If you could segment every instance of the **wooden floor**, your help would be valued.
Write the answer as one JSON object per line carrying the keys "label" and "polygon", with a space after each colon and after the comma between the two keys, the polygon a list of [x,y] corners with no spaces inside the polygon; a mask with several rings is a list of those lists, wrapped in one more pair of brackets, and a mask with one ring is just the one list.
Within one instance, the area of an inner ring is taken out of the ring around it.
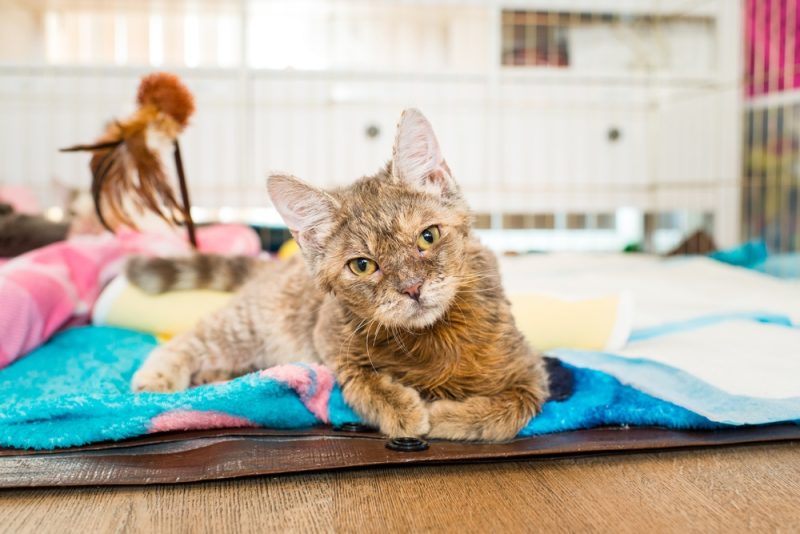
{"label": "wooden floor", "polygon": [[464,532],[581,531],[632,532],[695,532],[800,531],[800,442],[769,445],[494,464],[402,468],[260,478],[175,486],[24,490],[0,491],[0,531],[12,533],[77,532],[88,534],[107,532],[398,532],[441,531]]}

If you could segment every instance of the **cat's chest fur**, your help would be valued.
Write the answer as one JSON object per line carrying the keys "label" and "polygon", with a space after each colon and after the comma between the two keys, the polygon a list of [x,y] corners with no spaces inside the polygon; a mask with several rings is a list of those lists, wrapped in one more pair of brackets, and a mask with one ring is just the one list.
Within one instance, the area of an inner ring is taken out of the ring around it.
{"label": "cat's chest fur", "polygon": [[386,373],[404,385],[418,390],[424,398],[433,399],[441,398],[460,399],[481,394],[490,394],[502,388],[508,377],[507,356],[520,350],[526,344],[514,325],[507,302],[499,285],[499,278],[494,277],[481,284],[468,286],[458,293],[447,313],[431,327],[419,330],[387,327],[375,323],[367,324],[352,316],[330,296],[320,310],[313,340],[322,359],[335,367],[338,359],[346,359],[376,373]]}

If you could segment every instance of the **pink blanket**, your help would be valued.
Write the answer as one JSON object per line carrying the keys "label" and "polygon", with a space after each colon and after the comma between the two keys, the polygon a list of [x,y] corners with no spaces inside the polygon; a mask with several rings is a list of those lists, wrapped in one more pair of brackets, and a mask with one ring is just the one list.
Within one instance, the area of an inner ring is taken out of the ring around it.
{"label": "pink blanket", "polygon": [[[125,258],[132,254],[159,255],[176,255],[189,253],[190,249],[183,239],[174,235],[156,234],[141,234],[130,231],[123,231],[115,235],[85,236],[54,244],[35,250],[0,265],[0,369],[40,345],[59,329],[67,325],[85,323],[90,315],[93,305],[104,285],[120,272]],[[260,242],[254,231],[248,227],[229,225],[202,227],[198,231],[199,249],[204,252],[247,255],[257,255],[260,251]]]}

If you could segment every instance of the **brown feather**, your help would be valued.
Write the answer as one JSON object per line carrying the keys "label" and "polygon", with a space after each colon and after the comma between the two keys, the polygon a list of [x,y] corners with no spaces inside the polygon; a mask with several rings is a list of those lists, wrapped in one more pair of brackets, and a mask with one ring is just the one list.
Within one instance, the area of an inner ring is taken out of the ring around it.
{"label": "brown feather", "polygon": [[93,144],[82,144],[60,149],[64,152],[88,151],[93,153],[90,165],[93,177],[91,189],[97,214],[102,224],[112,232],[119,224],[137,228],[127,211],[126,200],[133,200],[140,212],[146,209],[170,224],[182,224],[188,217],[188,207],[184,208],[177,200],[160,155],[147,144],[148,134],[152,133],[172,144],[186,125],[194,110],[194,98],[177,76],[166,73],[154,73],[143,78],[138,89],[137,97],[138,109],[129,117],[109,123],[103,135]]}
{"label": "brown feather", "polygon": [[113,140],[106,142],[100,142],[93,144],[86,144],[76,145],[69,147],[59,149],[60,152],[67,152],[90,151],[95,151],[113,148],[119,145],[123,141],[119,140]]}
{"label": "brown feather", "polygon": [[191,115],[193,114],[195,107],[193,95],[177,76],[164,72],[158,72],[146,76],[141,80],[137,95],[137,103],[142,107],[152,105],[164,113],[168,115],[180,125],[181,129],[185,128]]}

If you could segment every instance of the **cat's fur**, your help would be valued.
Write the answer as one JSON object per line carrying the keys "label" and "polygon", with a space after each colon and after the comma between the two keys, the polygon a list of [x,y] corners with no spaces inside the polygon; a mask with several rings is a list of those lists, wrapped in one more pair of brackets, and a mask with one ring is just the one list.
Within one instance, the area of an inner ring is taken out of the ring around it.
{"label": "cat's fur", "polygon": [[[156,349],[133,378],[134,390],[173,391],[289,361],[324,362],[335,370],[346,400],[362,418],[390,436],[425,436],[452,439],[497,441],[511,439],[539,409],[547,396],[547,377],[540,356],[531,349],[517,329],[501,286],[495,256],[472,236],[470,212],[445,162],[428,121],[416,110],[406,110],[400,121],[392,159],[385,170],[343,188],[324,192],[291,177],[271,176],[268,187],[271,198],[299,243],[303,254],[283,263],[203,256],[182,260],[138,259],[129,265],[129,277],[150,292],[193,287],[229,289],[250,278],[226,308],[201,321],[194,330]],[[347,262],[360,256],[376,261],[378,270],[362,277],[352,273]],[[442,237],[424,252],[416,244],[421,232],[435,224]],[[420,285],[419,295],[408,289]]]}

